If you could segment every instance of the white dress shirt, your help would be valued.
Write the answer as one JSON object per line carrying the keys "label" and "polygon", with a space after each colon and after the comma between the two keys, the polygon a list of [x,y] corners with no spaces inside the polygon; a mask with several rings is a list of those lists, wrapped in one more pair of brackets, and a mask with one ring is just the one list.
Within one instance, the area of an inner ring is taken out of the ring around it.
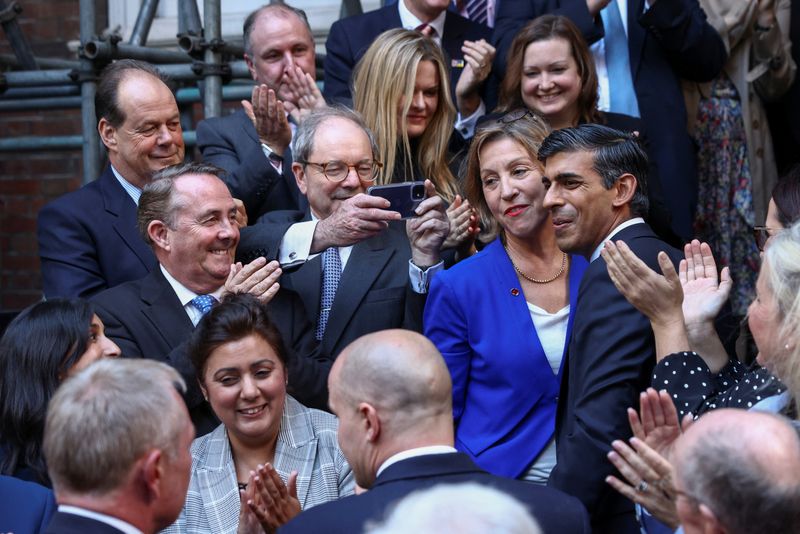
{"label": "white dress shirt", "polygon": [[[184,309],[195,327],[198,324],[203,315],[192,303],[192,300],[199,295],[193,292],[178,281],[165,269],[163,265],[158,265],[162,273],[178,297]],[[219,301],[225,289],[223,285],[211,294]]]}

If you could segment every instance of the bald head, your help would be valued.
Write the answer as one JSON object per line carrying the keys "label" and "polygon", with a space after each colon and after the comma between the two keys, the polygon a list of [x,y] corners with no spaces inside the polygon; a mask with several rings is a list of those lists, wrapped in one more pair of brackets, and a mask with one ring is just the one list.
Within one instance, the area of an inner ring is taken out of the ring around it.
{"label": "bald head", "polygon": [[720,409],[707,414],[689,428],[677,443],[674,459],[678,487],[695,501],[695,506],[678,506],[678,512],[687,533],[693,531],[692,526],[698,519],[703,506],[728,533],[777,532],[792,524],[800,524],[800,440],[797,432],[785,418],[767,413],[728,409]]}

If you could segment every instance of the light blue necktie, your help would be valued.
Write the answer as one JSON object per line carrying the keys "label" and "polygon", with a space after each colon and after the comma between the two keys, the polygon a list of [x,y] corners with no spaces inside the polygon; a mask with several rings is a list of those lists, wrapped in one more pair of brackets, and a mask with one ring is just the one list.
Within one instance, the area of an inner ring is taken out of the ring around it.
{"label": "light blue necktie", "polygon": [[632,78],[627,37],[623,24],[617,0],[612,0],[601,12],[604,28],[604,42],[606,63],[609,82],[610,102],[610,111],[636,117],[640,115]]}
{"label": "light blue necktie", "polygon": [[196,309],[200,311],[201,315],[203,316],[210,311],[213,306],[216,302],[215,296],[209,295],[199,295],[192,299],[191,303]]}
{"label": "light blue necktie", "polygon": [[322,259],[323,265],[323,278],[320,302],[320,311],[315,336],[318,341],[322,340],[327,324],[338,286],[341,277],[342,267],[339,251],[337,247],[330,247],[324,251]]}

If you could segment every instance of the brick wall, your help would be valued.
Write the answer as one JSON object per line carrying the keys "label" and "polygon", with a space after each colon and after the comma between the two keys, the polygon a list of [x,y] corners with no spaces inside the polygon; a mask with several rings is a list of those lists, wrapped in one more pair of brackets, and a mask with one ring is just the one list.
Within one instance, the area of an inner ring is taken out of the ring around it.
{"label": "brick wall", "polygon": [[[80,186],[82,173],[81,151],[55,151],[49,152],[0,153],[0,311],[16,311],[42,298],[36,235],[36,216],[40,208],[49,201]],[[17,20],[36,56],[76,59],[67,48],[67,41],[79,40],[79,0],[17,0],[24,10]],[[7,137],[35,135],[75,135],[81,133],[79,109],[14,112],[0,112],[0,136]],[[100,30],[107,25],[106,2],[98,0],[96,16]],[[4,33],[0,30],[0,53],[12,53]]]}

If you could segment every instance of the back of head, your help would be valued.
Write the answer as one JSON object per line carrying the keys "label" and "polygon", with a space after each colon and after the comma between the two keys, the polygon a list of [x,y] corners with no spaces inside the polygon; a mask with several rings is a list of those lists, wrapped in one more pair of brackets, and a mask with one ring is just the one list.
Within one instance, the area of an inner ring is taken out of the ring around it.
{"label": "back of head", "polygon": [[785,229],[800,219],[800,164],[797,164],[786,174],[781,177],[773,189],[771,198],[774,202],[777,209],[777,218]]}
{"label": "back of head", "polygon": [[[431,61],[434,65],[439,76],[438,104],[429,124],[419,140],[420,152],[418,156],[421,170],[425,176],[433,181],[438,191],[446,197],[455,194],[452,175],[447,168],[447,147],[454,125],[455,111],[449,89],[449,73],[441,48],[431,39],[416,31],[400,29],[393,29],[380,34],[369,47],[355,68],[352,89],[354,109],[363,115],[367,124],[375,133],[384,166],[377,179],[378,184],[391,183],[398,157],[405,157],[407,173],[412,169],[411,150],[406,121],[400,118],[406,116],[412,103],[418,67],[421,61]],[[442,181],[438,175],[448,174],[448,181]],[[397,111],[402,98],[404,107]],[[398,154],[398,145],[404,150]],[[411,175],[401,179],[412,180]]]}
{"label": "back of head", "polygon": [[105,67],[100,75],[95,96],[95,111],[97,122],[104,118],[115,128],[120,126],[126,120],[118,99],[118,88],[127,76],[135,74],[144,74],[152,76],[166,84],[167,80],[155,66],[143,61],[131,59],[122,59],[114,62]]}
{"label": "back of head", "polygon": [[366,528],[369,534],[403,534],[411,532],[437,532],[445,534],[482,534],[492,532],[507,534],[539,534],[541,530],[524,505],[509,495],[499,490],[474,483],[443,484],[409,494],[397,503],[384,523]]}
{"label": "back of head", "polygon": [[598,122],[599,116],[597,111],[598,91],[598,80],[594,62],[587,44],[578,27],[566,16],[546,14],[533,19],[518,32],[508,51],[506,73],[500,88],[498,111],[505,112],[524,106],[521,94],[521,90],[525,51],[531,43],[561,38],[569,43],[572,55],[576,63],[581,81],[581,89],[578,101],[579,118],[583,122]]}
{"label": "back of head", "polygon": [[425,337],[412,331],[398,329],[381,331],[363,336],[350,344],[338,357],[331,372],[330,386],[342,400],[352,406],[362,402],[367,403],[375,407],[381,417],[387,441],[407,443],[418,440],[417,446],[438,444],[452,445],[452,437],[449,443],[433,443],[443,434],[452,433],[452,385],[449,372],[441,355],[433,344]]}
{"label": "back of head", "polygon": [[800,448],[800,438],[788,420],[772,414],[731,409],[722,409],[710,412],[700,418],[679,440],[675,455],[676,474],[688,499],[696,506],[706,505],[729,534],[786,532],[789,525],[800,525]]}
{"label": "back of head", "polygon": [[637,182],[636,190],[629,204],[632,216],[646,216],[649,206],[647,182],[648,174],[648,158],[636,134],[623,132],[609,127],[597,124],[583,124],[576,127],[554,130],[543,142],[539,151],[539,160],[546,164],[547,159],[558,154],[580,152],[590,152],[593,156],[594,169],[602,178],[604,187],[609,190],[622,174],[632,174]]}
{"label": "back of head", "polygon": [[30,468],[40,482],[47,482],[47,472],[41,453],[41,445],[48,402],[68,370],[78,361],[87,348],[91,320],[94,313],[90,303],[81,299],[53,299],[31,305],[20,313],[9,325],[0,342],[0,433],[5,453],[0,460],[0,474],[12,474],[20,467]]}
{"label": "back of head", "polygon": [[159,449],[170,458],[176,456],[187,416],[186,409],[176,391],[185,392],[185,384],[176,371],[166,364],[146,359],[106,359],[96,363],[64,382],[50,402],[45,428],[43,449],[54,488],[59,499],[69,495],[101,497],[124,485],[134,465],[150,449]]}

